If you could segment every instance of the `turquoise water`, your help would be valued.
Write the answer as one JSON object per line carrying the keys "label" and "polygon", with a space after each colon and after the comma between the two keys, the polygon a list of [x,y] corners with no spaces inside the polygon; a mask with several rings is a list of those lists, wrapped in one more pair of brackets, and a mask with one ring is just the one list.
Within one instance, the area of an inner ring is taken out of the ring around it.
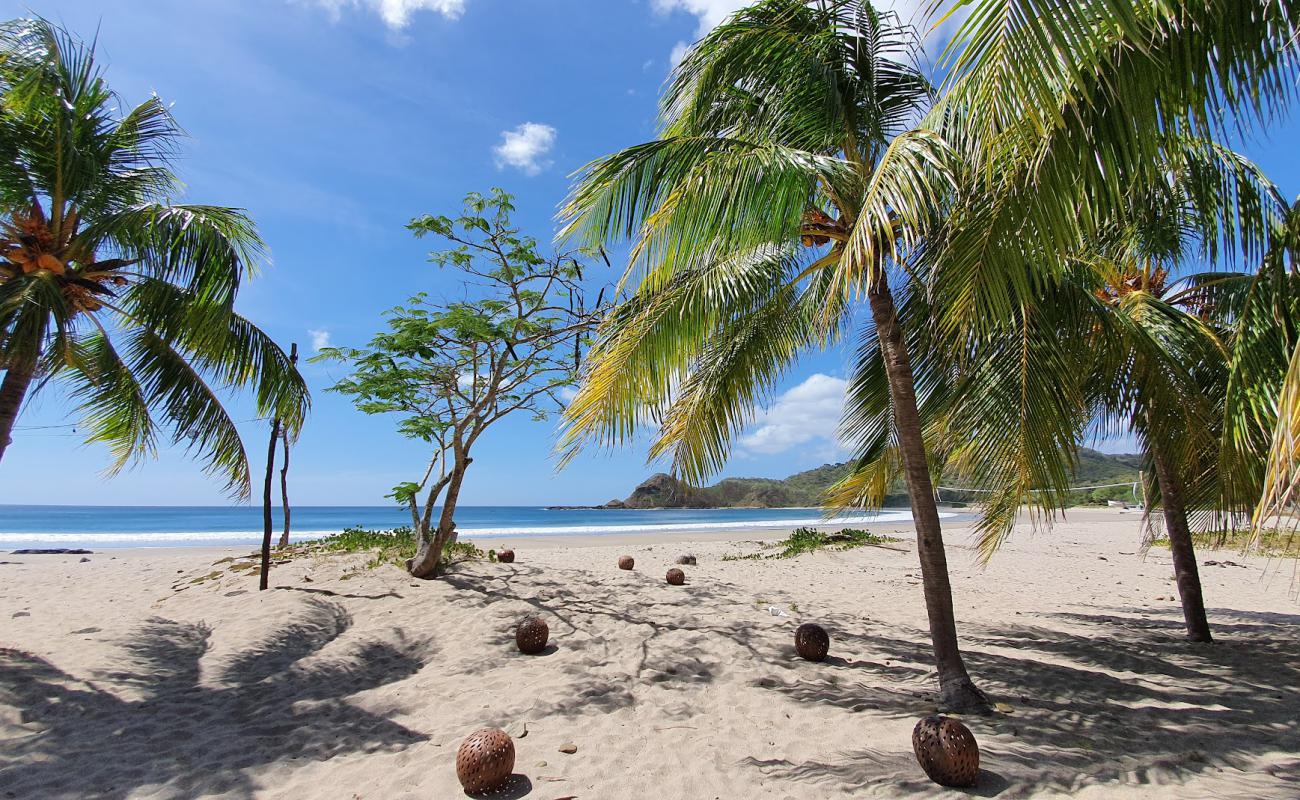
{"label": "turquoise water", "polygon": [[[238,546],[262,541],[261,507],[65,506],[0,505],[0,549],[51,547],[107,548],[111,547]],[[462,536],[478,539],[553,535],[584,536],[688,530],[726,530],[860,522],[906,522],[911,514],[902,508],[826,520],[819,509],[550,510],[540,507],[510,506],[464,506],[457,510],[457,523]],[[381,529],[411,524],[408,511],[390,506],[294,506],[292,538],[296,541],[317,538],[353,526]],[[277,537],[282,519],[279,508],[273,510]]]}

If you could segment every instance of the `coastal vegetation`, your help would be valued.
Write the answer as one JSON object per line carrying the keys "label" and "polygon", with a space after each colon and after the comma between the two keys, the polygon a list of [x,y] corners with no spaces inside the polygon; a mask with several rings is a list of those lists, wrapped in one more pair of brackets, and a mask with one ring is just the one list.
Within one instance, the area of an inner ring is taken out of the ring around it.
{"label": "coastal vegetation", "polygon": [[581,253],[541,254],[537,242],[513,227],[510,216],[514,209],[510,195],[496,188],[489,195],[467,194],[461,216],[420,216],[407,226],[416,236],[435,235],[453,246],[430,254],[432,264],[455,270],[475,294],[455,301],[436,301],[421,293],[388,313],[388,330],[375,335],[366,348],[324,348],[315,359],[344,363],[353,371],[330,390],[351,397],[356,408],[366,414],[397,414],[399,433],[432,446],[432,457],[419,480],[397,484],[390,496],[409,509],[419,547],[406,563],[413,577],[435,578],[445,569],[444,553],[456,540],[455,512],[477,440],[488,428],[515,413],[525,413],[537,421],[564,407],[560,392],[576,382],[585,341],[598,319],[600,298],[593,309],[585,304]]}
{"label": "coastal vegetation", "polygon": [[[730,477],[706,486],[691,486],[681,479],[665,473],[656,474],[637,486],[628,497],[607,502],[601,508],[703,508],[814,507],[822,505],[833,488],[854,472],[852,461],[824,465],[783,478]],[[1071,475],[1072,487],[1102,486],[1098,488],[1074,488],[1066,501],[1071,505],[1105,505],[1110,499],[1136,505],[1143,502],[1139,486],[1144,465],[1140,455],[1112,455],[1081,447]],[[956,487],[937,486],[940,500],[950,504],[978,502],[981,494]],[[883,502],[884,506],[907,506],[908,498],[901,476],[895,475],[891,481]]]}
{"label": "coastal vegetation", "polygon": [[751,418],[753,405],[802,353],[841,341],[853,320],[856,297],[865,296],[872,320],[862,362],[880,365],[889,387],[889,424],[911,501],[936,666],[945,706],[960,710],[984,710],[989,702],[971,680],[960,652],[944,545],[910,360],[893,292],[910,281],[905,250],[923,240],[952,181],[946,145],[929,130],[914,127],[932,102],[934,90],[911,58],[916,43],[912,29],[865,3],[764,0],[738,12],[694,44],[674,72],[661,102],[662,132],[657,139],[599,159],[582,171],[563,210],[567,234],[589,245],[618,240],[634,241],[629,276],[640,276],[634,294],[611,313],[599,335],[579,393],[567,410],[563,446],[570,454],[587,444],[613,445],[628,441],[647,419],[659,421],[651,457],[665,456],[686,479],[695,481],[724,464],[731,440]]}
{"label": "coastal vegetation", "polygon": [[235,423],[221,402],[224,389],[251,388],[258,416],[279,418],[287,432],[301,428],[311,402],[306,384],[281,348],[233,307],[239,288],[257,269],[264,246],[251,219],[238,209],[176,202],[182,187],[172,167],[182,134],[165,103],[156,95],[134,106],[110,91],[90,47],[48,21],[17,20],[0,26],[0,349],[0,459],[10,445],[19,409],[44,387],[60,383],[75,402],[88,442],[106,445],[113,458],[108,473],[154,455],[164,431],[203,463],[205,470],[235,495],[245,499],[252,489],[247,454]]}

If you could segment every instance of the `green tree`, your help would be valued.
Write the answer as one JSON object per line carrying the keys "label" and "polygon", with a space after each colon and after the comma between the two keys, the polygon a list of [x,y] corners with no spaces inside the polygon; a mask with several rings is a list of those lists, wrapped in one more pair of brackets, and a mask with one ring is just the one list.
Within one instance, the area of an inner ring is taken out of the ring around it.
{"label": "green tree", "polygon": [[218,397],[223,388],[252,386],[259,415],[279,415],[292,430],[301,426],[310,402],[305,384],[280,348],[233,308],[238,286],[254,269],[263,247],[253,224],[240,210],[172,202],[181,186],[170,165],[182,132],[157,96],[131,108],[108,89],[91,48],[44,20],[19,20],[0,26],[0,369],[0,457],[8,446],[23,399],[53,381],[63,383],[78,404],[89,441],[107,444],[114,458],[110,473],[155,452],[161,423],[171,428],[173,441],[188,447],[237,494],[248,495],[250,479],[245,451],[237,430]]}
{"label": "green tree", "polygon": [[568,409],[563,445],[569,455],[588,442],[610,445],[626,441],[648,420],[659,425],[651,456],[670,455],[674,468],[695,484],[726,461],[730,441],[752,417],[754,403],[802,352],[832,344],[850,327],[855,298],[865,295],[872,319],[862,357],[880,368],[889,388],[889,432],[896,439],[915,521],[927,610],[943,705],[957,710],[987,709],[987,700],[971,681],[959,650],[944,544],[920,421],[911,357],[896,306],[895,287],[914,283],[910,268],[955,184],[949,146],[930,131],[913,127],[931,102],[931,88],[911,59],[916,42],[911,30],[864,2],[765,0],[739,12],[697,42],[675,71],[661,103],[662,131],[657,139],[599,159],[584,170],[565,208],[569,234],[592,244],[617,239],[634,240],[629,275],[637,290],[610,315],[600,334],[578,395]]}
{"label": "green tree", "polygon": [[[601,309],[585,307],[582,264],[570,253],[542,256],[534,239],[523,235],[511,225],[512,197],[498,188],[488,196],[468,194],[461,217],[423,216],[408,225],[417,236],[436,235],[454,246],[431,254],[432,263],[461,272],[468,290],[479,295],[456,301],[433,302],[421,293],[388,313],[388,331],[377,334],[365,349],[328,348],[315,358],[347,363],[353,373],[330,389],[352,397],[356,407],[366,414],[399,414],[399,433],[433,445],[433,456],[419,481],[399,483],[391,496],[409,508],[420,548],[407,565],[413,577],[432,578],[440,575],[444,549],[456,540],[455,511],[477,439],[492,425],[519,411],[540,419],[564,406],[559,391],[575,383],[583,350]],[[436,526],[432,516],[442,502]]]}
{"label": "green tree", "polygon": [[[960,200],[949,211],[949,235],[932,256],[944,266],[932,291],[944,300],[936,325],[946,329],[994,327],[1032,305],[1069,269],[1070,259],[1106,232],[1129,224],[1131,189],[1159,185],[1190,143],[1259,133],[1291,106],[1300,73],[1300,50],[1296,49],[1300,3],[1295,0],[1198,0],[1194,2],[1134,0],[969,0],[934,5],[970,12],[946,51],[941,67],[948,76],[943,97],[926,122],[959,151],[968,170]],[[1207,222],[1214,214],[1247,264],[1265,264],[1253,282],[1252,300],[1235,320],[1233,370],[1224,414],[1222,512],[1235,515],[1248,492],[1258,501],[1255,520],[1279,516],[1300,479],[1300,451],[1294,445],[1300,411],[1300,352],[1292,329],[1293,247],[1268,216],[1241,210],[1233,186],[1225,184],[1220,199],[1201,194],[1198,215]]]}

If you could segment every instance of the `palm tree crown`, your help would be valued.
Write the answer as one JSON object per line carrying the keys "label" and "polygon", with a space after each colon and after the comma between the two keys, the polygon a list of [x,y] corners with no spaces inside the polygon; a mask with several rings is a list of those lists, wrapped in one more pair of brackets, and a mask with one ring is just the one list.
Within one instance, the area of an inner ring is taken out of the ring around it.
{"label": "palm tree crown", "polygon": [[0,392],[0,456],[8,442],[23,396],[53,380],[63,381],[82,412],[89,440],[108,444],[114,458],[110,472],[156,451],[160,424],[171,427],[172,439],[199,455],[208,470],[239,495],[249,491],[248,464],[237,429],[218,398],[220,388],[253,386],[259,414],[281,416],[293,431],[301,425],[309,403],[306,386],[278,345],[232,309],[238,288],[255,267],[264,247],[250,219],[238,209],[172,203],[181,186],[169,163],[182,134],[165,105],[155,96],[128,110],[104,81],[92,49],[44,20],[19,20],[0,27],[0,358],[5,375]]}

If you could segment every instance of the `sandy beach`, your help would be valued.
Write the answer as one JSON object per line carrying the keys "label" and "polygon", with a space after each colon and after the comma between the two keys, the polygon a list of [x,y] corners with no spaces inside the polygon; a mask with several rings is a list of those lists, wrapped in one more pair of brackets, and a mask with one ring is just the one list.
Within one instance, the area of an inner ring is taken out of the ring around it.
{"label": "sandy beach", "polygon": [[[516,542],[516,564],[462,563],[446,580],[415,582],[393,566],[367,570],[362,556],[298,558],[273,570],[271,591],[258,593],[255,574],[229,569],[228,550],[103,551],[86,557],[0,555],[0,795],[7,797],[398,799],[463,797],[453,768],[457,745],[482,726],[504,726],[516,739],[515,779],[502,797],[598,800],[632,798],[801,798],[956,796],[1022,798],[1294,798],[1300,795],[1300,609],[1294,600],[1293,563],[1207,551],[1200,558],[1215,645],[1185,643],[1168,552],[1139,553],[1139,515],[1078,510],[1048,534],[1032,536],[1022,527],[986,570],[977,566],[960,521],[947,524],[959,628],[974,679],[1000,704],[994,716],[965,718],[981,745],[983,774],[972,791],[945,790],[927,781],[910,752],[914,721],[935,710],[915,547],[899,525],[882,527],[905,539],[894,545],[773,560],[722,560],[757,551],[754,531],[670,541],[670,536]],[[831,655],[824,664],[802,662],[792,652],[792,631],[803,621],[818,621],[832,634]],[[534,612],[548,620],[552,644],[540,656],[522,656],[513,645],[514,622]],[[666,586],[663,574],[683,551],[698,556],[684,587]],[[637,559],[632,573],[615,568],[622,553]]]}

